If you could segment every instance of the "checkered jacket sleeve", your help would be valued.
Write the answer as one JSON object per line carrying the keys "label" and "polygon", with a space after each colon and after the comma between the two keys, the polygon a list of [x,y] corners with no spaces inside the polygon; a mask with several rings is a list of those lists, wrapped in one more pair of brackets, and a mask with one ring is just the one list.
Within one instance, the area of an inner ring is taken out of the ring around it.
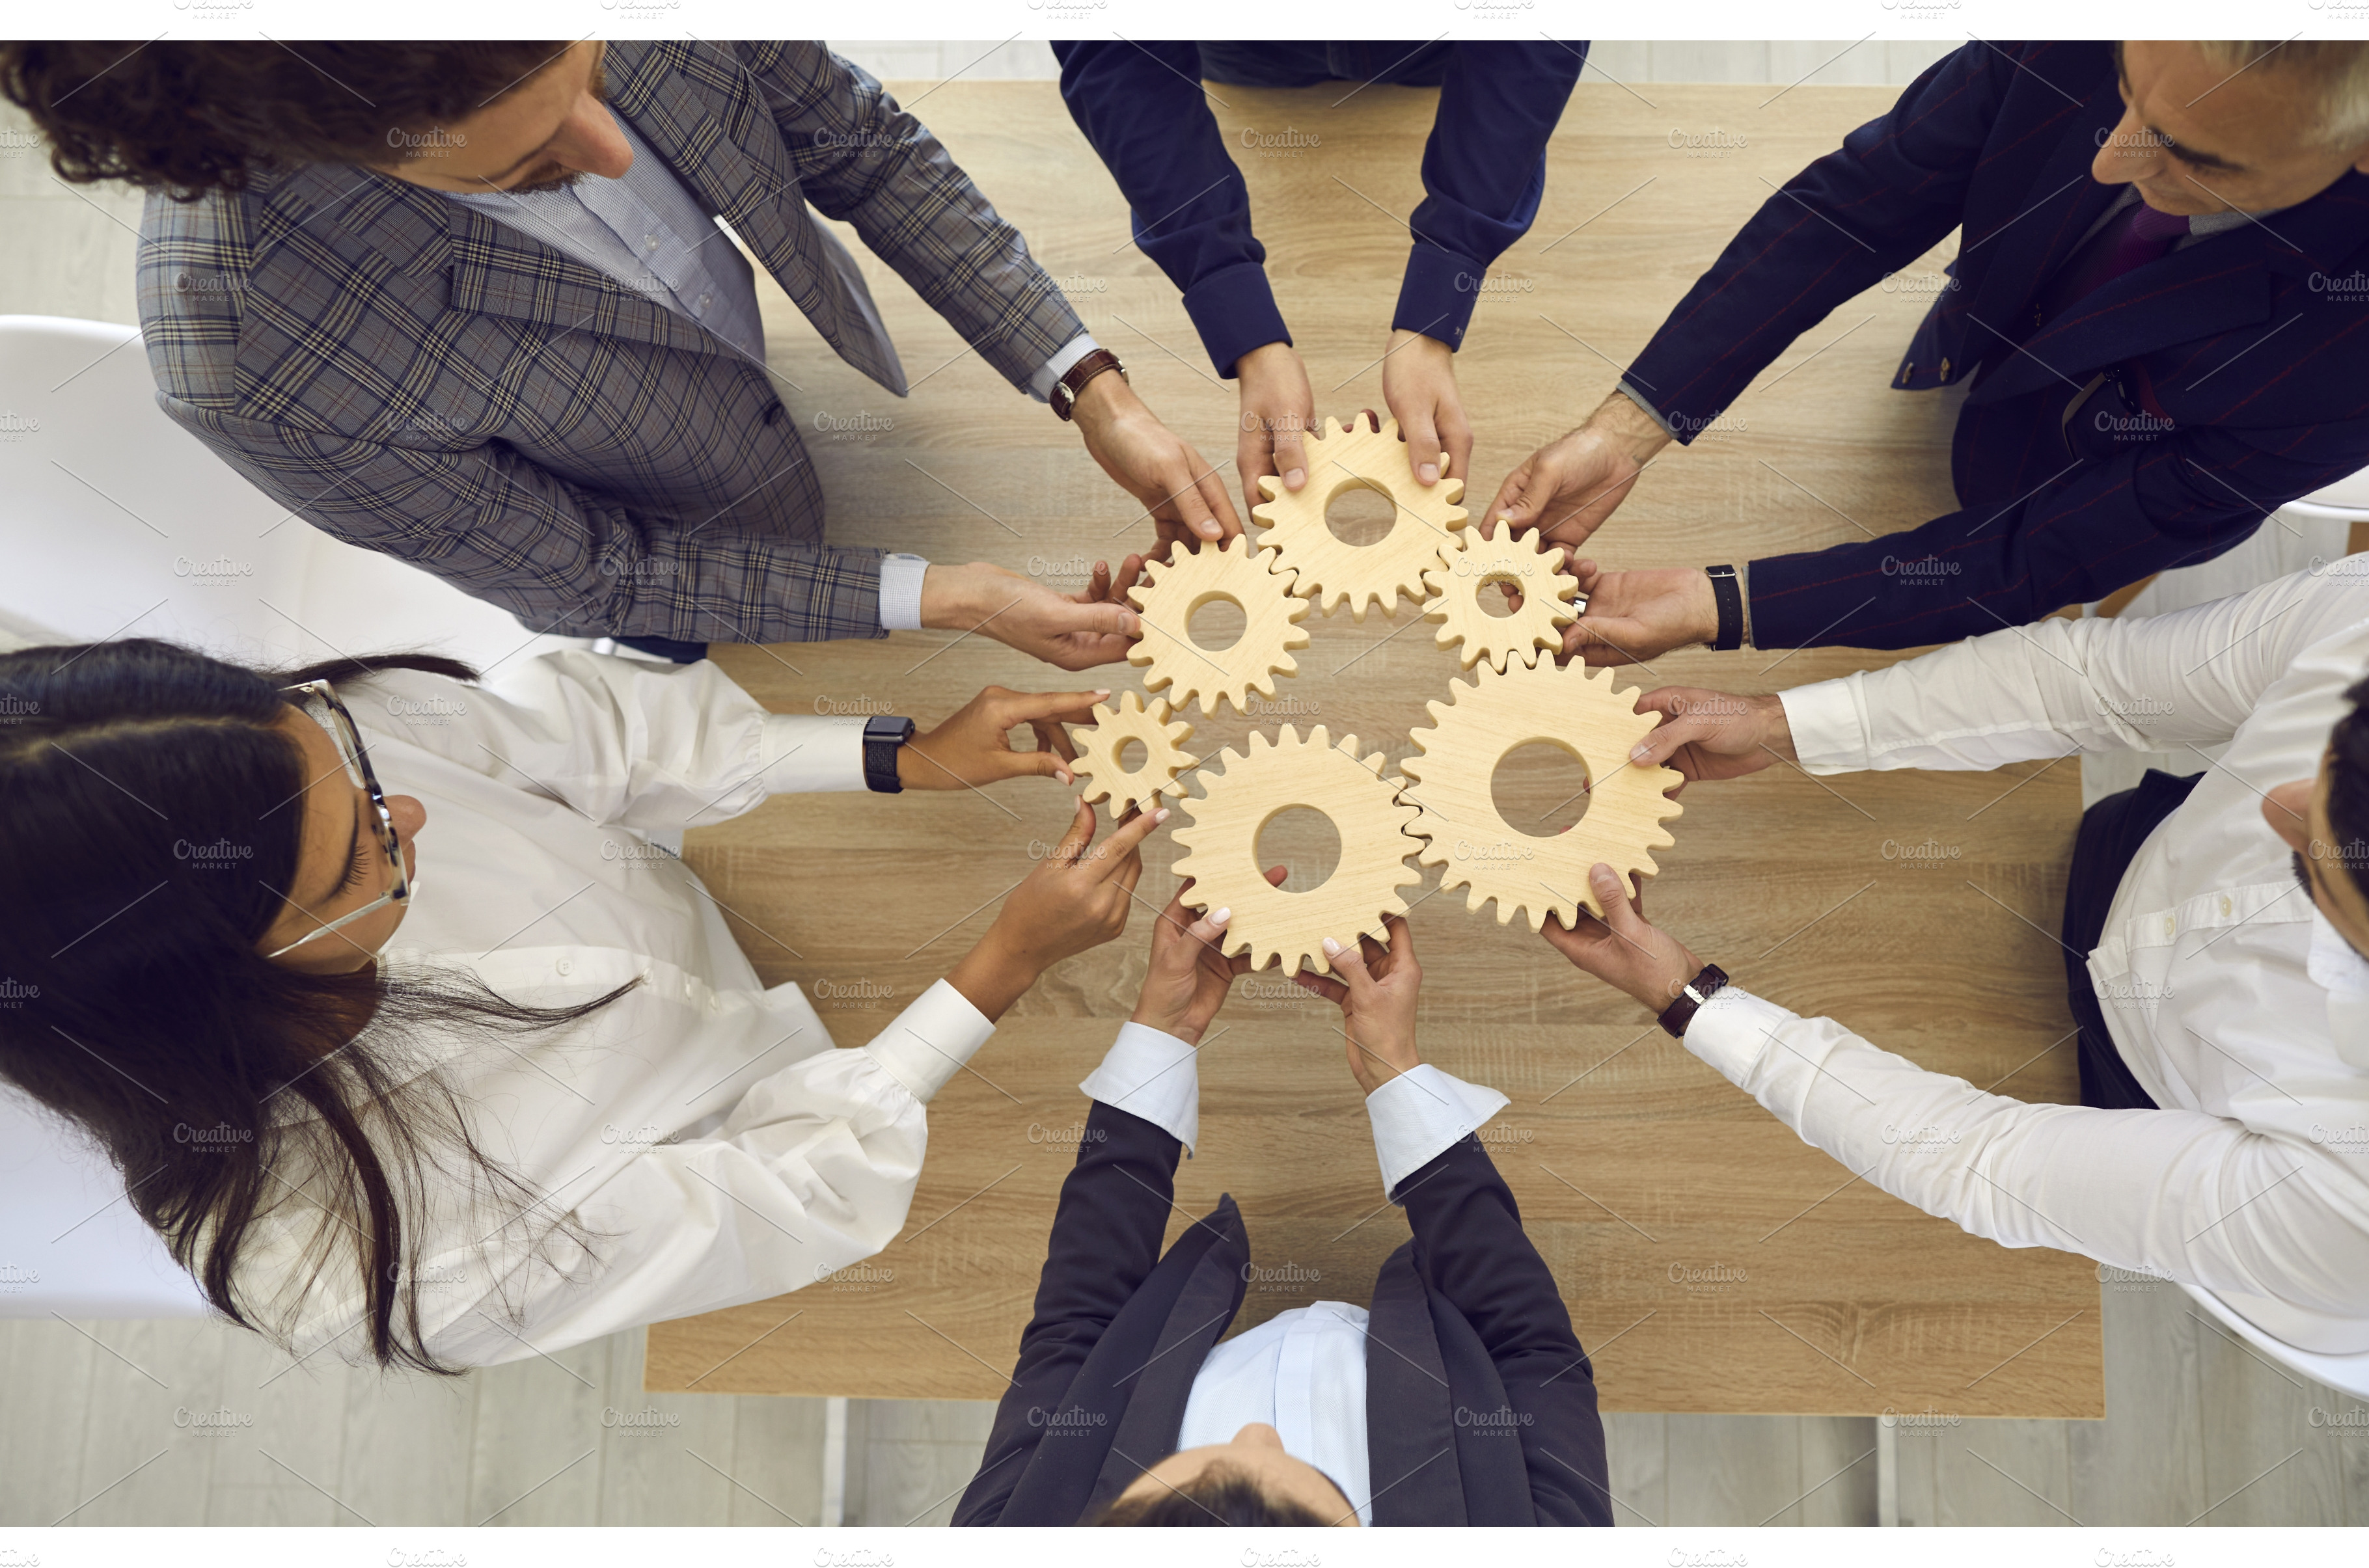
{"label": "checkered jacket sleeve", "polygon": [[1083,325],[1014,226],[1001,217],[927,128],[897,103],[876,78],[815,42],[735,43],[781,131],[804,197],[822,215],[853,223],[867,247],[888,264],[1009,381],[1023,389],[1057,350],[1084,332]]}

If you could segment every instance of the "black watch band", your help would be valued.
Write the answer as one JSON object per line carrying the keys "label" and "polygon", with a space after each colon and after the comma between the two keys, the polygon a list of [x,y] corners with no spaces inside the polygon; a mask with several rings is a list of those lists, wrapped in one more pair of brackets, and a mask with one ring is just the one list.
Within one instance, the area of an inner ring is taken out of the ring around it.
{"label": "black watch band", "polygon": [[1675,1039],[1683,1039],[1688,1027],[1701,1006],[1730,982],[1727,974],[1716,965],[1706,964],[1683,988],[1677,1000],[1658,1017],[1661,1027]]}
{"label": "black watch band", "polygon": [[902,716],[878,715],[867,718],[863,733],[863,756],[866,788],[875,792],[902,792],[898,763],[899,749],[916,733],[915,721]]}
{"label": "black watch band", "polygon": [[1720,651],[1736,650],[1743,646],[1744,611],[1741,586],[1735,567],[1732,563],[1705,567],[1713,593],[1717,614],[1717,629],[1711,647]]}

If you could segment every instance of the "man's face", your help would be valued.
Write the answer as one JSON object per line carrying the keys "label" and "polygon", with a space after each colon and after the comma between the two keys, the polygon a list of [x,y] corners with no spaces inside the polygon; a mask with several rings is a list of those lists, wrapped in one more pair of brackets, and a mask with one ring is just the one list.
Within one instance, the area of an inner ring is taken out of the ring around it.
{"label": "man's face", "polygon": [[2273,787],[2264,794],[2261,809],[2266,821],[2294,852],[2295,873],[2316,906],[2356,951],[2369,957],[2369,897],[2340,858],[2340,840],[2328,817],[2329,761],[2324,756],[2318,775]]}
{"label": "man's face", "polygon": [[617,178],[630,167],[634,153],[603,101],[603,43],[581,42],[572,45],[522,82],[460,120],[407,136],[399,156],[373,166],[382,173],[428,188],[470,194],[497,190],[521,192],[559,188],[582,172]]}
{"label": "man's face", "polygon": [[2308,200],[2353,167],[2369,173],[2369,145],[2333,146],[2318,140],[2309,97],[2317,89],[2312,77],[2281,63],[2275,55],[2243,70],[2215,65],[2191,41],[2127,41],[2119,48],[2124,115],[2093,158],[2092,176],[2103,185],[2134,184],[2147,205],[2164,213],[2194,216],[2228,210],[2264,211]]}

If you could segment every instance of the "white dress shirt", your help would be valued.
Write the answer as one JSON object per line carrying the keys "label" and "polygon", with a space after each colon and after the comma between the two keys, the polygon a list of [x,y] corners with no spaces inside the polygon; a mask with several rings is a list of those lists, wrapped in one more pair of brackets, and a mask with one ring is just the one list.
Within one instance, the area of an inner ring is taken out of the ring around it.
{"label": "white dress shirt", "polygon": [[[603,273],[705,328],[758,366],[765,365],[764,334],[751,267],[717,219],[622,116],[612,116],[634,152],[630,168],[616,179],[583,173],[557,190],[523,193],[496,190],[441,194]],[[929,562],[916,554],[891,552],[881,562],[879,624],[886,631],[921,630],[921,578]],[[1041,403],[1063,374],[1098,345],[1083,331],[1055,353],[1031,378],[1029,393]],[[886,328],[875,315],[868,323],[886,352],[895,355]],[[861,289],[850,291],[851,301],[865,301],[869,296]]]}
{"label": "white dress shirt", "polygon": [[[1229,1441],[1244,1424],[1261,1422],[1276,1427],[1286,1451],[1325,1472],[1348,1496],[1364,1526],[1372,1524],[1366,1417],[1366,1310],[1342,1301],[1320,1301],[1285,1312],[1212,1347],[1194,1380],[1178,1440],[1179,1450]],[[1384,1083],[1365,1100],[1387,1197],[1409,1176],[1488,1120],[1509,1101],[1501,1092],[1463,1082],[1425,1062]],[[1156,1029],[1130,1022],[1122,1026],[1111,1051],[1080,1086],[1091,1097],[1160,1126],[1191,1149],[1197,1140],[1197,1048]]]}
{"label": "white dress shirt", "polygon": [[1984,1092],[1874,1047],[1830,1018],[1803,1018],[1731,984],[1695,1016],[1685,1044],[1814,1144],[1893,1195],[2006,1245],[2057,1247],[2206,1291],[2270,1335],[2304,1350],[2344,1355],[2369,1346],[2369,1038],[2311,974],[2315,909],[2293,876],[2291,852],[2261,816],[2263,790],[2316,774],[2332,726],[2350,710],[2342,692],[2369,671],[2369,555],[2356,557],[2161,618],[2053,619],[1983,636],[1894,665],[1782,693],[1802,766],[1819,776],[1863,768],[1981,769],[2081,751],[2229,745],[2184,803],[2149,836],[2123,877],[2088,967],[2115,1049],[2161,1110],[2111,1110],[2026,1103]]}
{"label": "white dress shirt", "polygon": [[[550,1352],[626,1328],[790,1292],[878,1252],[902,1229],[926,1145],[926,1101],[992,1032],[992,1025],[944,982],[923,993],[862,1049],[840,1050],[796,984],[762,985],[697,878],[642,834],[720,823],[784,791],[861,789],[860,719],[770,714],[709,662],[676,666],[565,650],[530,660],[498,692],[401,669],[339,685],[384,788],[425,803],[411,907],[381,958],[390,981],[429,966],[473,972],[501,996],[538,1006],[572,1005],[638,978],[640,985],[578,1023],[537,1035],[425,1040],[416,1071],[441,1070],[482,1148],[541,1200],[521,1211],[439,1176],[406,1222],[421,1237],[418,1306],[429,1348],[452,1364],[485,1365]],[[349,1358],[366,1352],[359,1285],[342,1264],[307,1290],[303,1249],[337,1224],[295,1199],[258,1222],[243,1250],[235,1289],[303,1354],[326,1346]],[[564,1219],[593,1238],[587,1256],[556,1228]],[[281,1116],[310,1114],[290,1095]]]}

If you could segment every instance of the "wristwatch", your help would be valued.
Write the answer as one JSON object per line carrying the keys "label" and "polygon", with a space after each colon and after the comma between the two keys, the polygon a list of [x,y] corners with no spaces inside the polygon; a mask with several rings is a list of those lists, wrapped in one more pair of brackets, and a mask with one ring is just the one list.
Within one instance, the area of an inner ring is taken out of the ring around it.
{"label": "wristwatch", "polygon": [[916,733],[917,724],[910,717],[877,715],[866,719],[863,737],[864,768],[867,788],[874,792],[896,793],[903,791],[898,764],[899,750]]}
{"label": "wristwatch", "polygon": [[1717,616],[1717,627],[1711,647],[1718,651],[1732,651],[1742,647],[1744,632],[1744,606],[1738,574],[1733,563],[1705,567],[1713,592]]}
{"label": "wristwatch", "polygon": [[1682,1040],[1688,1027],[1701,1006],[1730,982],[1727,974],[1716,965],[1706,964],[1683,988],[1677,999],[1658,1017],[1661,1027],[1674,1038]]}
{"label": "wristwatch", "polygon": [[1106,370],[1116,370],[1126,380],[1125,367],[1115,353],[1105,348],[1096,348],[1079,358],[1059,379],[1048,393],[1048,402],[1059,417],[1065,422],[1071,421],[1077,398],[1088,381]]}

